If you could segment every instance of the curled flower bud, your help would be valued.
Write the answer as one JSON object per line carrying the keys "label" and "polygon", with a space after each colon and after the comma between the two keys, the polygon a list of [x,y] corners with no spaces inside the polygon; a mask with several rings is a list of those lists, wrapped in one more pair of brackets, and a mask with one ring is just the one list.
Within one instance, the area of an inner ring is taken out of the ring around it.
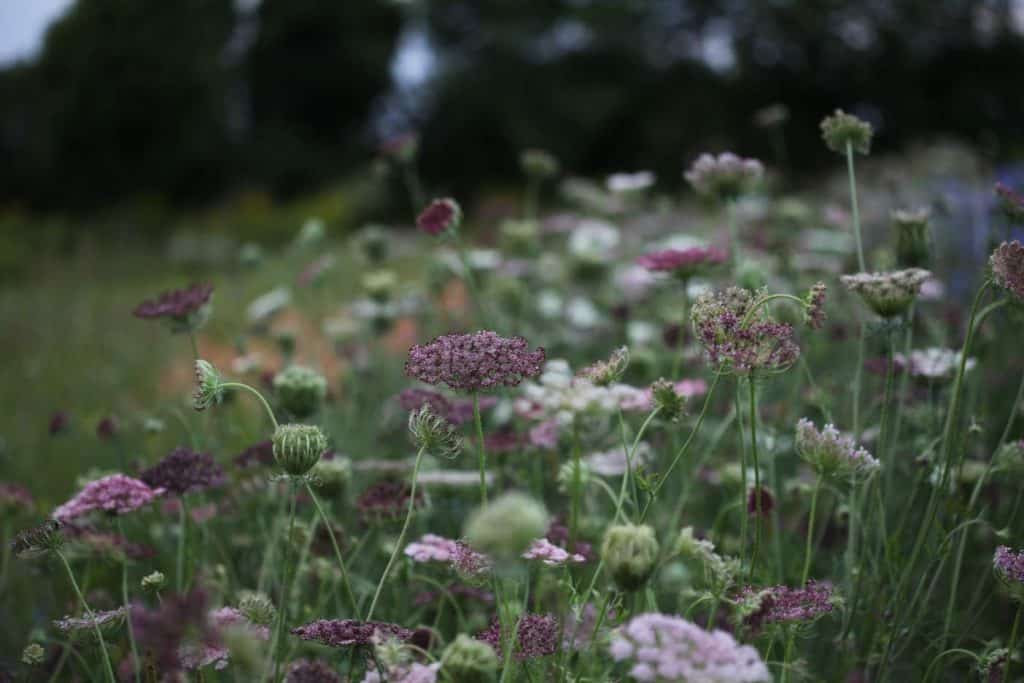
{"label": "curled flower bud", "polygon": [[1020,301],[1024,301],[1024,246],[1019,241],[1015,240],[1011,242],[1003,242],[993,253],[990,258],[990,264],[993,280],[1001,287],[1005,289]]}
{"label": "curled flower bud", "polygon": [[459,634],[445,649],[441,658],[441,672],[446,676],[445,680],[457,681],[467,683],[486,683],[492,679],[499,666],[499,661],[495,650],[487,643],[464,634]]}
{"label": "curled flower bud", "polygon": [[420,408],[409,413],[408,425],[414,444],[426,452],[434,455],[453,459],[458,456],[462,449],[463,441],[456,426],[447,420],[435,414],[429,404],[425,404]]}
{"label": "curled flower bud", "polygon": [[321,406],[326,396],[327,388],[327,383],[323,376],[316,372],[303,366],[293,365],[276,375],[273,382],[274,388],[282,407],[293,416],[298,419],[304,419],[313,415]]}
{"label": "curled flower bud", "polygon": [[506,559],[518,557],[529,547],[533,540],[544,535],[548,527],[549,517],[544,505],[523,493],[511,492],[503,495],[486,507],[478,509],[470,518],[466,526],[465,533],[466,540],[473,549],[494,557]]}
{"label": "curled flower bud", "polygon": [[221,387],[221,378],[215,367],[208,361],[200,359],[195,361],[194,367],[196,380],[192,398],[193,407],[197,411],[202,411],[221,402],[223,398],[224,391]]}
{"label": "curled flower bud", "polygon": [[521,152],[520,157],[520,165],[524,173],[529,177],[539,179],[546,179],[554,177],[558,174],[560,167],[558,159],[550,153],[541,149],[526,149]]}
{"label": "curled flower bud", "polygon": [[144,591],[155,593],[163,589],[166,583],[166,577],[161,571],[154,571],[141,579],[141,586]]}
{"label": "curled flower bud", "polygon": [[823,327],[827,317],[824,307],[827,290],[826,285],[822,282],[816,282],[810,289],[805,298],[805,304],[804,317],[806,325],[810,328],[817,330]]}
{"label": "curled flower bud", "polygon": [[622,591],[635,591],[644,585],[654,570],[660,548],[653,529],[646,525],[625,524],[610,526],[603,537],[601,552],[602,557],[616,584]]}
{"label": "curled flower bud", "polygon": [[874,130],[870,124],[851,114],[847,114],[842,109],[837,109],[834,114],[825,118],[821,123],[822,137],[829,149],[840,154],[846,154],[847,144],[855,151],[863,155],[869,154]]}
{"label": "curled flower bud", "polygon": [[595,385],[600,386],[608,386],[619,382],[629,365],[630,356],[628,347],[622,346],[613,351],[608,359],[599,361],[580,370],[579,376],[587,379]]}
{"label": "curled flower bud", "polygon": [[891,221],[897,233],[897,259],[899,264],[904,267],[924,267],[929,265],[931,252],[931,242],[929,226],[930,213],[929,209],[919,209],[914,211],[896,210],[891,213]]}
{"label": "curled flower bud", "polygon": [[875,313],[884,318],[892,318],[903,314],[918,296],[922,283],[932,275],[929,271],[918,268],[911,268],[903,270],[881,273],[858,273],[854,275],[845,275],[840,278],[842,283],[850,290],[860,295],[863,300]]}
{"label": "curled flower bud", "polygon": [[240,595],[238,608],[241,613],[250,621],[256,624],[266,626],[271,624],[274,620],[276,616],[276,608],[268,596],[259,592],[249,591],[245,591]]}
{"label": "curled flower bud", "polygon": [[289,474],[295,476],[301,476],[307,474],[319,460],[322,454],[327,448],[327,438],[316,425],[286,424],[278,427],[274,433],[272,439],[274,456],[280,466]]}
{"label": "curled flower bud", "polygon": [[461,208],[455,200],[450,198],[434,199],[417,217],[417,227],[423,232],[431,236],[435,236],[456,231],[460,226],[463,216]]}

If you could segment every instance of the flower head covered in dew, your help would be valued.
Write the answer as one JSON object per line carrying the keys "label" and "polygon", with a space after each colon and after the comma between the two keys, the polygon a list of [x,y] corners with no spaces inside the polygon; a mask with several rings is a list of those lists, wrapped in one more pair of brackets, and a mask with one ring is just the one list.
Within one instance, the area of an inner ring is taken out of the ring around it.
{"label": "flower head covered in dew", "polygon": [[667,273],[684,282],[712,267],[725,263],[728,257],[724,251],[716,247],[703,247],[697,246],[686,249],[666,249],[645,254],[639,257],[636,261],[639,265],[654,273]]}
{"label": "flower head covered in dew", "polygon": [[165,492],[162,488],[153,489],[142,481],[120,474],[114,474],[89,483],[73,498],[56,509],[53,514],[54,519],[62,522],[78,518],[95,511],[113,515],[122,515],[147,505]]}
{"label": "flower head covered in dew", "polygon": [[723,201],[733,199],[750,191],[764,176],[764,167],[759,160],[742,158],[731,152],[726,152],[716,156],[709,154],[701,154],[684,174],[684,178],[690,183],[699,194],[716,198]]}
{"label": "flower head covered in dew", "polygon": [[615,632],[608,649],[614,661],[629,661],[631,665],[628,671],[629,676],[643,683],[755,683],[772,680],[768,669],[755,648],[739,644],[731,634],[720,630],[709,631],[680,617],[657,613],[645,613],[635,617]]}
{"label": "flower head covered in dew", "polygon": [[815,469],[819,475],[827,477],[852,477],[867,478],[880,469],[880,463],[866,450],[856,444],[852,437],[842,434],[831,424],[827,424],[820,431],[809,419],[803,418],[797,423],[795,444],[798,454]]}
{"label": "flower head covered in dew", "polygon": [[865,155],[870,153],[873,131],[871,124],[838,108],[833,114],[823,119],[820,125],[823,139],[830,150],[840,154],[846,154],[847,143],[855,152]]}
{"label": "flower head covered in dew", "polygon": [[746,375],[754,371],[777,372],[785,371],[799,358],[800,350],[792,338],[793,330],[790,325],[774,321],[761,305],[756,311],[751,308],[766,294],[765,290],[753,291],[737,287],[731,287],[724,291],[707,292],[699,296],[693,307],[691,314],[695,335],[703,347],[708,360],[720,370],[739,375]]}
{"label": "flower head covered in dew", "polygon": [[133,316],[144,319],[163,319],[169,323],[172,331],[176,333],[194,332],[204,325],[210,314],[210,301],[214,287],[209,284],[194,284],[187,288],[164,292],[155,299],[142,302],[133,311]]}
{"label": "flower head covered in dew", "polygon": [[1003,242],[993,253],[990,258],[989,263],[992,273],[992,278],[995,283],[1009,293],[1019,302],[1024,303],[1024,246],[1019,241],[1015,240],[1011,242]]}
{"label": "flower head covered in dew", "polygon": [[405,366],[405,373],[428,384],[445,384],[455,390],[474,392],[490,390],[503,386],[514,387],[526,379],[539,375],[545,360],[545,352],[543,348],[530,349],[527,341],[521,337],[506,338],[489,331],[480,331],[469,334],[451,334],[440,336],[425,345],[414,345],[410,350]]}
{"label": "flower head covered in dew", "polygon": [[930,278],[932,274],[926,270],[918,268],[910,268],[903,270],[880,273],[861,273],[841,276],[840,280],[849,290],[858,294],[869,308],[882,318],[893,318],[904,314],[917,297],[924,282]]}

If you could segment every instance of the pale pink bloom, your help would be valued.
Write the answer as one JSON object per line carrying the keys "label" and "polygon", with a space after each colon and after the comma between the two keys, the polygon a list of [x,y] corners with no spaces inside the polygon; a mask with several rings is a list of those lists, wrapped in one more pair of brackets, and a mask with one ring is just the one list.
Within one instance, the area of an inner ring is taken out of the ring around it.
{"label": "pale pink bloom", "polygon": [[570,563],[581,563],[586,560],[581,554],[571,554],[563,548],[553,544],[546,538],[535,539],[528,549],[521,557],[528,559],[541,560],[545,565],[552,566],[560,566]]}
{"label": "pale pink bloom", "polygon": [[448,563],[453,561],[456,551],[456,541],[433,534],[425,534],[419,541],[408,544],[403,552],[415,562],[421,563],[430,562],[441,562]]}

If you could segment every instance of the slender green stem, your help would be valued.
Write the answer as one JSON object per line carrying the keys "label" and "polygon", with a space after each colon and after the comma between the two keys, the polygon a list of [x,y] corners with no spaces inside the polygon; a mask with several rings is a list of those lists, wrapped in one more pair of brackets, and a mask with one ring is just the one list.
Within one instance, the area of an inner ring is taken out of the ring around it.
{"label": "slender green stem", "polygon": [[752,462],[755,482],[754,486],[755,496],[754,544],[751,556],[750,576],[752,579],[757,562],[762,530],[762,507],[760,477],[759,456],[757,438],[757,422],[756,383],[752,372],[748,378],[749,390],[749,402]]}
{"label": "slender green stem", "polygon": [[725,206],[726,216],[730,242],[733,272],[736,274],[741,263],[740,242],[734,200],[727,200]]}
{"label": "slender green stem", "polygon": [[284,631],[288,619],[289,589],[290,581],[289,577],[296,512],[297,485],[294,479],[290,481],[289,498],[290,502],[289,511],[288,533],[285,539],[281,581],[279,592],[278,611],[278,621],[273,646],[273,681],[279,681],[280,666],[285,647]]}
{"label": "slender green stem", "polygon": [[[887,361],[885,383],[881,413],[877,452],[876,457],[880,459],[884,468],[885,486],[885,496],[891,495],[895,465],[895,458],[890,455],[887,448],[889,433],[889,411],[892,395],[894,376],[894,342],[890,332],[887,336]],[[880,516],[885,514],[884,509],[879,511]]]}
{"label": "slender green stem", "polygon": [[651,422],[660,411],[660,407],[656,407],[647,417],[642,424],[635,437],[631,446],[627,446],[625,435],[625,425],[621,410],[619,412],[619,416],[622,439],[622,444],[626,461],[626,467],[624,471],[619,493],[617,499],[615,513],[613,520],[616,524],[621,515],[624,500],[626,496],[631,475],[632,465],[632,459],[635,454],[636,449],[644,433]]}
{"label": "slender green stem", "polygon": [[88,618],[92,623],[94,632],[99,642],[103,657],[106,672],[110,683],[116,683],[116,678],[114,674],[108,650],[102,630],[96,620],[95,614],[89,606],[75,578],[69,563],[65,555],[60,550],[54,551],[63,564],[75,594]]}
{"label": "slender green stem", "polygon": [[348,599],[356,619],[360,619],[359,608],[358,604],[351,586],[349,576],[346,565],[330,521],[330,520],[307,480],[305,487],[308,494],[313,502],[331,541],[332,545],[339,567],[341,571],[342,581]]}
{"label": "slender green stem", "polygon": [[259,399],[266,411],[272,423],[275,430],[279,427],[278,422],[269,404],[262,394],[262,393],[247,384],[238,382],[228,382],[219,384],[221,388],[234,388],[243,389],[254,395]]}
{"label": "slender green stem", "polygon": [[1022,614],[1024,611],[1024,601],[1017,608],[1007,649],[1006,661],[1004,670],[1003,681],[1009,682],[1013,680],[1010,677],[1011,666],[1016,645],[1017,637]]}
{"label": "slender green stem", "polygon": [[[140,661],[131,618],[131,604],[129,599],[128,584],[128,559],[126,554],[122,561],[122,600],[127,614],[126,624],[133,661],[134,676],[137,683],[141,681]],[[125,536],[122,522],[120,516],[117,519],[118,530],[121,537],[127,541],[127,537]]]}
{"label": "slender green stem", "polygon": [[188,333],[194,358],[194,360],[199,360],[200,357],[194,330],[190,328]]}
{"label": "slender green stem", "polygon": [[489,328],[489,320],[486,307],[480,293],[479,285],[470,263],[467,252],[459,232],[451,230],[450,234],[455,246],[463,271],[463,280],[467,287],[471,298],[480,318],[480,321],[483,326]]}
{"label": "slender green stem", "polygon": [[857,196],[857,190],[854,166],[854,152],[851,141],[847,141],[846,146],[846,155],[852,214],[856,247],[858,259],[858,267],[861,272],[866,272],[866,267],[862,243],[861,228],[859,210]]}
{"label": "slender green stem", "polygon": [[473,413],[478,445],[479,479],[481,507],[486,508],[488,501],[486,476],[487,462],[487,456],[480,410],[478,392],[473,392]]}
{"label": "slender green stem", "polygon": [[814,528],[817,509],[817,505],[822,484],[822,478],[820,473],[816,479],[812,497],[806,538],[805,551],[805,558],[801,576],[801,586],[806,585],[809,575],[813,551]]}
{"label": "slender green stem", "polygon": [[412,518],[415,506],[418,473],[421,460],[426,449],[420,448],[415,459],[412,477],[408,508],[399,536],[386,566],[381,576],[367,613],[366,621],[371,621],[378,601],[387,578],[403,546],[405,537]]}
{"label": "slender green stem", "polygon": [[864,324],[860,323],[857,362],[855,370],[852,399],[852,422],[854,438],[859,444],[861,437],[860,408],[860,401],[864,361],[864,356],[866,344],[866,332]]}

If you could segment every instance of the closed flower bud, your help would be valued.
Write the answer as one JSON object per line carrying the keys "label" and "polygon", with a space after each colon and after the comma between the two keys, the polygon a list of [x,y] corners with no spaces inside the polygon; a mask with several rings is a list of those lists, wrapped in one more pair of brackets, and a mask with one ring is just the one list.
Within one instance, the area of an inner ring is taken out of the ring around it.
{"label": "closed flower bud", "polygon": [[497,558],[507,559],[520,556],[529,546],[532,541],[544,535],[548,527],[549,517],[544,505],[523,493],[511,492],[503,495],[486,507],[479,508],[470,518],[465,530],[465,537],[470,546],[475,550]]}
{"label": "closed flower bud", "polygon": [[869,154],[873,133],[872,125],[851,114],[844,113],[841,109],[837,109],[834,114],[825,118],[821,123],[822,137],[829,149],[840,154],[845,154],[848,144],[852,150],[864,155]]}
{"label": "closed flower bud", "polygon": [[926,208],[914,211],[905,211],[901,210],[893,211],[891,215],[891,221],[897,233],[897,258],[899,266],[904,268],[928,266],[931,259],[931,242],[929,226],[930,213]]}
{"label": "closed flower bud", "polygon": [[622,346],[613,351],[608,359],[599,361],[581,370],[578,375],[589,380],[597,386],[608,386],[620,381],[629,365],[630,355],[628,347]]}
{"label": "closed flower bud", "polygon": [[297,419],[305,419],[317,412],[324,400],[327,390],[327,383],[323,376],[308,368],[301,366],[291,366],[274,377],[273,385],[281,405],[285,410]]}
{"label": "closed flower bud", "polygon": [[425,404],[420,409],[412,411],[409,416],[408,425],[414,443],[425,452],[435,456],[450,458],[456,458],[462,450],[463,441],[456,426],[447,420],[434,413],[429,404]]}
{"label": "closed flower bud", "polygon": [[493,680],[499,665],[499,661],[495,650],[487,643],[464,634],[459,634],[445,649],[441,658],[441,671],[446,680],[457,681],[461,683],[486,683]]}
{"label": "closed flower bud", "polygon": [[651,396],[654,407],[658,408],[661,417],[673,422],[677,421],[685,414],[686,398],[677,391],[674,383],[662,378],[651,384]]}
{"label": "closed flower bud", "polygon": [[342,493],[352,478],[352,467],[351,462],[347,457],[337,456],[330,459],[322,459],[311,469],[311,475],[314,480],[314,485],[321,494],[331,498],[336,497]]}
{"label": "closed flower bud", "polygon": [[196,380],[192,398],[193,408],[198,411],[202,411],[221,402],[223,395],[220,375],[214,366],[206,360],[199,359],[195,361],[194,367]]}
{"label": "closed flower bud", "polygon": [[531,178],[542,179],[552,178],[558,174],[560,165],[557,158],[547,151],[539,149],[525,149],[520,156],[520,164],[524,173]]}
{"label": "closed flower bud", "polygon": [[287,424],[278,427],[272,437],[273,451],[275,458],[280,466],[289,474],[295,476],[301,476],[307,474],[319,460],[322,454],[327,449],[327,438],[319,428],[313,425]]}
{"label": "closed flower bud", "polygon": [[22,663],[31,666],[41,664],[45,658],[45,651],[43,647],[37,643],[32,643],[24,648],[21,658]]}
{"label": "closed flower bud", "polygon": [[141,579],[141,586],[144,591],[155,593],[163,589],[166,583],[166,577],[161,571],[155,571]]}
{"label": "closed flower bud", "polygon": [[268,596],[259,592],[245,591],[240,594],[239,600],[238,609],[247,619],[256,624],[266,626],[271,624],[274,620],[276,616],[276,608]]}
{"label": "closed flower bud", "polygon": [[604,536],[601,549],[602,557],[616,584],[622,591],[634,591],[642,587],[654,571],[659,550],[659,545],[652,528],[646,525],[625,524],[610,526]]}

